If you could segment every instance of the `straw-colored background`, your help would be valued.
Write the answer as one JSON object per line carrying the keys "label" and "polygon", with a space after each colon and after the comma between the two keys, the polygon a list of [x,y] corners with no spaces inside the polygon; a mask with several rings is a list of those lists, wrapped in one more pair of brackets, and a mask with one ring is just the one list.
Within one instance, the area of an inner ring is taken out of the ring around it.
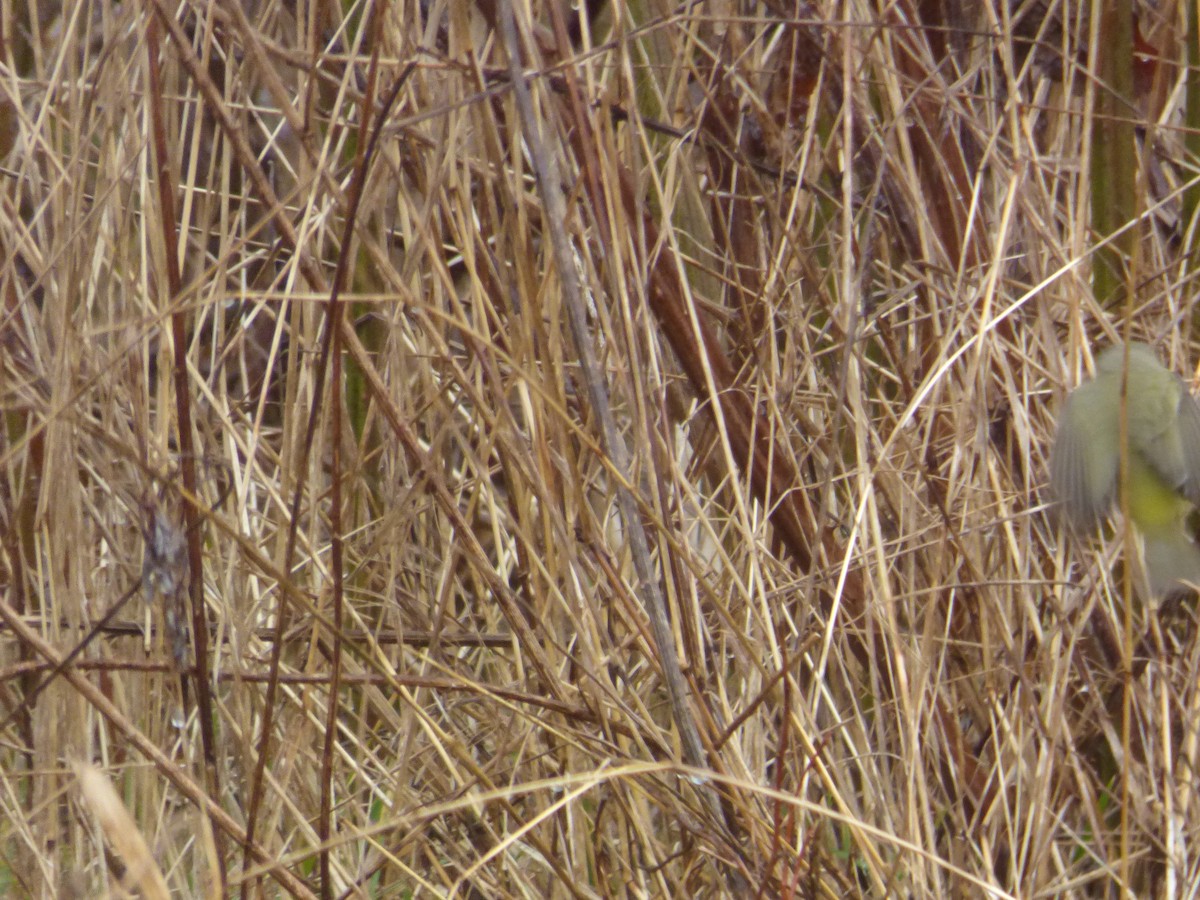
{"label": "straw-colored background", "polygon": [[505,2],[38,3],[0,1],[0,248],[0,893],[16,896],[144,896],[819,897],[1184,896],[1200,886],[1197,661],[1190,604],[1160,618],[1130,592],[1121,529],[1091,542],[1058,535],[1043,484],[1055,412],[1098,348],[1126,335],[1149,341],[1182,374],[1200,357],[1191,310],[1195,240],[1196,7],[1180,2],[1122,4],[850,2],[514,3],[515,34],[504,37]]}

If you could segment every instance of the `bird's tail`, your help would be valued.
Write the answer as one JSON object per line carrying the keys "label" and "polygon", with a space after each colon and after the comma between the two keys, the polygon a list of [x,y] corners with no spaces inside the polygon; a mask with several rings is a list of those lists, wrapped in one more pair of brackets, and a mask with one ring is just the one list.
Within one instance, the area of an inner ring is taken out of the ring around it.
{"label": "bird's tail", "polygon": [[1171,526],[1143,533],[1143,554],[1148,582],[1152,593],[1161,600],[1187,590],[1186,583],[1200,587],[1200,548],[1193,542],[1180,523]]}

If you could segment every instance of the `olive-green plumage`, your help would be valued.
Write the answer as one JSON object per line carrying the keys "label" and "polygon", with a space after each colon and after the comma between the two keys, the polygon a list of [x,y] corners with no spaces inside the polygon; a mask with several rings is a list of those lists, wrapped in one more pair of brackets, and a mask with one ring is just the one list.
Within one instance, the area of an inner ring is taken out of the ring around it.
{"label": "olive-green plumage", "polygon": [[1160,597],[1178,589],[1181,581],[1200,585],[1200,551],[1188,535],[1184,520],[1191,505],[1200,505],[1200,406],[1177,376],[1162,366],[1149,346],[1132,342],[1128,349],[1128,373],[1125,377],[1126,353],[1122,344],[1107,348],[1098,356],[1096,378],[1072,391],[1062,412],[1051,460],[1051,483],[1070,521],[1078,527],[1091,528],[1121,499],[1119,484],[1121,441],[1121,392],[1124,377],[1126,402],[1128,515],[1143,537],[1143,553],[1150,590]]}

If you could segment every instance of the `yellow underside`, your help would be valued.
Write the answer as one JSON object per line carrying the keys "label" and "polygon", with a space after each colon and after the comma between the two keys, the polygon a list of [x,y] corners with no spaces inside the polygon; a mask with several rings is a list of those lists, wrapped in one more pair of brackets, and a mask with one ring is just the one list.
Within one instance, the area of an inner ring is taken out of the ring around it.
{"label": "yellow underside", "polygon": [[1131,520],[1143,531],[1154,532],[1166,526],[1177,526],[1188,508],[1188,503],[1149,466],[1136,452],[1129,456],[1128,473],[1128,513]]}

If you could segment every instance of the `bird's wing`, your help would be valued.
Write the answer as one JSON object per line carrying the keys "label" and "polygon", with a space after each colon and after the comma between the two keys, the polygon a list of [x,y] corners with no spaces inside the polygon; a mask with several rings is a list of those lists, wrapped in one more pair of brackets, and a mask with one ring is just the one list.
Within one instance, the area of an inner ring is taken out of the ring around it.
{"label": "bird's wing", "polygon": [[1130,443],[1170,487],[1194,503],[1200,503],[1200,407],[1180,379],[1172,373],[1169,380],[1131,385],[1128,412]]}
{"label": "bird's wing", "polygon": [[1078,527],[1091,528],[1105,514],[1113,498],[1118,466],[1117,436],[1111,422],[1112,416],[1104,413],[1103,387],[1090,383],[1077,388],[1069,397],[1061,415],[1051,457],[1050,470],[1052,487],[1071,521]]}
{"label": "bird's wing", "polygon": [[1185,387],[1180,398],[1177,420],[1181,444],[1181,454],[1185,472],[1182,492],[1187,499],[1194,504],[1200,506],[1200,403]]}

